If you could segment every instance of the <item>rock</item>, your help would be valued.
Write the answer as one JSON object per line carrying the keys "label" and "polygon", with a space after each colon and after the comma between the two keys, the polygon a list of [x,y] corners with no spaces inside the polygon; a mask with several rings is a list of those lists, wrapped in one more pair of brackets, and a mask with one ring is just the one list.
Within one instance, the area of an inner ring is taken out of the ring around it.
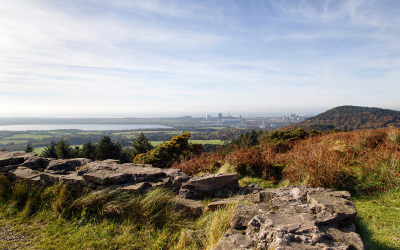
{"label": "rock", "polygon": [[11,157],[2,157],[4,158],[0,158],[0,167],[7,166],[8,166],[10,162],[12,159]]}
{"label": "rock", "polygon": [[194,216],[200,216],[203,212],[202,202],[199,200],[193,200],[182,198],[178,196],[174,198],[177,205],[177,208],[180,209],[184,210],[185,212]]}
{"label": "rock", "polygon": [[252,205],[245,205],[239,204],[231,221],[231,227],[228,231],[220,240],[214,249],[222,250],[227,249],[300,249],[326,249],[335,250],[350,249],[363,250],[364,246],[359,235],[354,232],[354,223],[356,211],[352,202],[348,200],[349,194],[345,192],[334,192],[328,189],[290,186],[277,189],[273,189],[260,192],[258,204]]}
{"label": "rock", "polygon": [[252,206],[240,204],[236,207],[235,213],[230,223],[232,229],[242,229],[246,228],[248,223],[254,216],[258,214],[258,210],[253,206]]}
{"label": "rock", "polygon": [[48,166],[45,170],[45,172],[49,173],[60,174],[67,174],[72,171],[74,171],[79,167],[83,166],[91,161],[90,159],[82,158],[74,158],[76,159],[71,159],[61,160],[63,159],[55,160],[51,160],[48,165]]}
{"label": "rock", "polygon": [[18,165],[6,165],[8,166],[4,166],[0,167],[0,172],[7,172],[11,170],[16,169],[20,166]]}
{"label": "rock", "polygon": [[228,229],[228,230],[225,234],[220,240],[214,250],[234,250],[253,249],[251,248],[253,245],[253,241],[248,236],[244,234],[240,231],[233,229]]}
{"label": "rock", "polygon": [[238,182],[239,176],[236,174],[218,174],[216,175],[210,174],[201,177],[193,178],[188,181],[182,185],[179,191],[179,195],[184,198],[193,198],[216,197],[226,197],[236,192],[239,187]]}
{"label": "rock", "polygon": [[238,204],[240,200],[244,199],[241,197],[232,197],[234,198],[230,198],[221,200],[214,201],[208,204],[207,203],[207,208],[212,211],[213,211],[219,208],[224,207],[231,204]]}
{"label": "rock", "polygon": [[21,165],[31,169],[35,169],[35,170],[39,169],[43,169],[47,168],[47,167],[49,163],[52,159],[50,158],[45,158],[36,156],[32,156],[22,163]]}
{"label": "rock", "polygon": [[142,183],[138,183],[131,185],[129,185],[119,188],[121,190],[126,191],[130,193],[133,193],[138,194],[142,193],[149,188],[150,188],[150,185],[146,182],[140,182]]}
{"label": "rock", "polygon": [[84,186],[94,188],[96,188],[96,184],[92,182],[86,180],[81,176],[79,176],[75,173],[73,173],[68,175],[62,176],[60,176],[59,181],[63,182],[71,186]]}
{"label": "rock", "polygon": [[127,181],[132,180],[132,176],[128,174],[124,173],[114,172],[116,171],[104,170],[97,170],[99,171],[82,174],[83,179],[93,182],[97,184],[104,185],[111,183],[118,183]]}
{"label": "rock", "polygon": [[[345,198],[341,198],[342,193],[334,192],[312,191],[307,193],[307,201],[315,205],[320,206],[322,210],[325,210],[330,213],[337,213],[337,217],[338,221],[348,220],[352,221],[355,220],[357,213],[354,203]],[[351,196],[347,193],[345,197]]]}
{"label": "rock", "polygon": [[42,180],[52,183],[57,182],[61,179],[59,178],[63,176],[62,175],[47,173],[41,173],[40,176]]}
{"label": "rock", "polygon": [[180,169],[173,169],[169,168],[171,169],[163,169],[164,173],[171,179],[171,184],[170,182],[169,188],[173,190],[174,191],[179,191],[180,187],[181,189],[182,184],[190,180],[190,176],[189,176],[181,171]]}
{"label": "rock", "polygon": [[19,166],[18,168],[10,170],[7,174],[10,178],[17,180],[26,180],[39,176],[39,174],[38,172],[28,168]]}
{"label": "rock", "polygon": [[141,182],[152,181],[166,176],[165,172],[161,169],[159,168],[155,168],[150,165],[146,164],[139,164],[127,163],[125,164],[117,165],[116,172],[122,173],[129,174],[133,176],[135,181],[137,182]]}
{"label": "rock", "polygon": [[276,197],[276,192],[273,191],[275,190],[265,190],[263,191],[257,192],[253,194],[250,195],[250,201],[257,203],[265,202],[269,202],[272,198]]}

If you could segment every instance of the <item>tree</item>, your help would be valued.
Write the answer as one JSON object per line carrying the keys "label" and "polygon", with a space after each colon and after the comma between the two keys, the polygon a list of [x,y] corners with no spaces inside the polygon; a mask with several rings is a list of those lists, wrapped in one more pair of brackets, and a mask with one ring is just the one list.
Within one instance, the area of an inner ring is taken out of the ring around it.
{"label": "tree", "polygon": [[33,148],[30,143],[31,142],[28,142],[27,147],[25,149],[25,153],[29,153],[33,152]]}
{"label": "tree", "polygon": [[57,144],[56,147],[57,158],[60,159],[67,159],[72,157],[72,150],[70,146],[70,145],[66,139],[65,141],[63,137]]}
{"label": "tree", "polygon": [[95,160],[96,156],[96,147],[89,139],[89,141],[84,144],[83,144],[82,148],[79,153],[79,156],[83,158],[92,159],[90,160]]}
{"label": "tree", "polygon": [[102,136],[96,145],[96,160],[115,159],[119,159],[121,155],[122,149],[120,143],[116,142],[117,143],[112,142],[110,137],[108,136]]}
{"label": "tree", "polygon": [[140,133],[136,139],[132,142],[131,143],[133,148],[131,151],[131,156],[132,160],[137,156],[135,155],[146,153],[151,150],[153,149],[153,148],[152,144],[148,141],[147,137],[142,133]]}
{"label": "tree", "polygon": [[57,145],[53,140],[50,145],[51,146],[46,146],[42,153],[41,152],[40,156],[48,158],[57,158],[56,147]]}

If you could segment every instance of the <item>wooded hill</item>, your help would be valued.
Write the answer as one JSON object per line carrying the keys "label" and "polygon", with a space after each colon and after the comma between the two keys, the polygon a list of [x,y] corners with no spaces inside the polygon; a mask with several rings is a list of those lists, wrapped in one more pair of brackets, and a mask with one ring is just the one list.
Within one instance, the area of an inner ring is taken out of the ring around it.
{"label": "wooded hill", "polygon": [[381,128],[393,126],[400,127],[400,111],[386,109],[354,106],[340,106],[329,110],[314,117],[311,117],[299,123],[290,126],[290,128],[296,129],[300,127],[304,128],[306,130],[312,130],[325,131],[334,129],[334,128],[342,130],[351,130]]}

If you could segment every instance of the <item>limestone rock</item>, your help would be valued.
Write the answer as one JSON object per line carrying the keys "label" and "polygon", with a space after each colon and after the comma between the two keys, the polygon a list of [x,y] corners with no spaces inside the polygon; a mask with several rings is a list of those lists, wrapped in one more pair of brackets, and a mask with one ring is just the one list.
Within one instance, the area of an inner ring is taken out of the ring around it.
{"label": "limestone rock", "polygon": [[359,235],[354,232],[354,222],[356,213],[353,202],[349,201],[350,195],[346,192],[334,192],[330,189],[291,186],[277,189],[262,191],[256,205],[238,205],[231,221],[231,227],[218,243],[214,250],[249,249],[300,249],[326,249],[335,250],[350,249],[363,250],[364,246]]}
{"label": "limestone rock", "polygon": [[201,177],[193,178],[188,181],[182,185],[179,191],[179,195],[184,198],[193,198],[216,197],[225,197],[236,192],[239,186],[238,183],[239,176],[236,174],[218,174],[216,175],[212,174],[208,174]]}

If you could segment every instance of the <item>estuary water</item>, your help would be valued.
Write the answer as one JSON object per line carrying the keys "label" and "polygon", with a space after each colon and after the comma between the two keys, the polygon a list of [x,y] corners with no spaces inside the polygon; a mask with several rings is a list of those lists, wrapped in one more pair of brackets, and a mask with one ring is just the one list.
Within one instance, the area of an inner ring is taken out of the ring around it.
{"label": "estuary water", "polygon": [[71,129],[75,129],[87,131],[96,131],[119,130],[132,130],[139,129],[172,128],[167,126],[157,125],[150,125],[146,124],[142,125],[128,124],[53,124],[55,125],[47,124],[49,125],[36,124],[28,125],[0,125],[0,131],[37,131],[56,130]]}

